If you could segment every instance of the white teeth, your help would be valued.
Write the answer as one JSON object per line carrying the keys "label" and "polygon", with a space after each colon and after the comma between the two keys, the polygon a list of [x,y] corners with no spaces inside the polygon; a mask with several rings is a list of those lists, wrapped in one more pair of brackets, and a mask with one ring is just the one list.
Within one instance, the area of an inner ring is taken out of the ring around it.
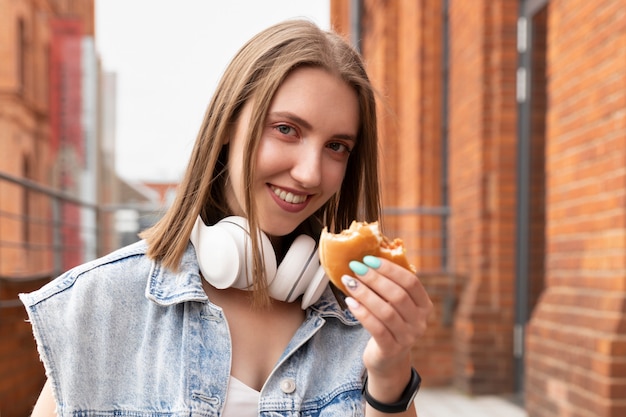
{"label": "white teeth", "polygon": [[277,196],[282,200],[293,204],[298,204],[302,203],[306,200],[306,196],[302,195],[294,195],[293,193],[285,191],[275,187],[272,187],[272,189]]}

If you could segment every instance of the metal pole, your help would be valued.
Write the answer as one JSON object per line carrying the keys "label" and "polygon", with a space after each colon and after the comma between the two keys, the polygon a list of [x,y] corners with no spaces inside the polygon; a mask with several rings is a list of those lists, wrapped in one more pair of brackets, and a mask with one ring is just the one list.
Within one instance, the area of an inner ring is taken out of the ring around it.
{"label": "metal pole", "polygon": [[517,174],[516,189],[517,199],[516,234],[516,278],[515,285],[516,291],[515,320],[513,336],[513,356],[515,371],[514,383],[516,392],[522,392],[524,388],[524,357],[525,327],[528,317],[529,278],[528,274],[529,224],[530,126],[530,79],[531,57],[531,20],[525,13],[526,0],[521,0],[519,9],[517,35],[518,62],[516,95],[518,112],[517,127]]}
{"label": "metal pole", "polygon": [[361,0],[351,0],[350,13],[351,40],[354,47],[357,51],[361,52],[361,29],[362,7]]}

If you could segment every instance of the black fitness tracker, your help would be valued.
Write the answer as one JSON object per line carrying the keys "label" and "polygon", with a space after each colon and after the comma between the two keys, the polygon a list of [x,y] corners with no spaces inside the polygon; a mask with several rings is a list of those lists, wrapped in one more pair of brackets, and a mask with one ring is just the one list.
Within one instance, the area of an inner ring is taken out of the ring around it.
{"label": "black fitness tracker", "polygon": [[411,378],[407,386],[402,393],[400,399],[393,403],[382,403],[371,397],[367,389],[367,376],[365,379],[362,392],[368,404],[375,409],[384,413],[399,413],[407,411],[412,404],[415,397],[419,390],[421,383],[421,377],[417,371],[413,368],[411,368]]}

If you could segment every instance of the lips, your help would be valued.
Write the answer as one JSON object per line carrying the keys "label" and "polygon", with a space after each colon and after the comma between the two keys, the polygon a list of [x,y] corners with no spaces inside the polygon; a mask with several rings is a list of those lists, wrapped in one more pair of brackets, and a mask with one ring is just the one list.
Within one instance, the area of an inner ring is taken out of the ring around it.
{"label": "lips", "polygon": [[304,203],[307,199],[307,195],[297,194],[284,190],[272,185],[271,188],[275,195],[281,200],[291,204],[300,204]]}

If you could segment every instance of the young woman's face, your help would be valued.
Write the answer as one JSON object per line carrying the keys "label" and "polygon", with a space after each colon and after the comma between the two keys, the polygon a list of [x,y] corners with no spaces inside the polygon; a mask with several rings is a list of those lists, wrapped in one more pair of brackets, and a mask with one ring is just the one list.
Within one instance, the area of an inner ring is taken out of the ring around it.
{"label": "young woman's face", "polygon": [[[287,77],[277,91],[272,101],[265,121],[256,159],[256,170],[253,174],[252,197],[256,203],[261,230],[272,236],[283,236],[293,231],[297,226],[314,213],[334,194],[341,188],[350,152],[355,145],[359,124],[359,108],[356,92],[341,79],[319,68],[304,67],[295,70]],[[248,168],[243,165],[243,153],[252,107],[249,101],[243,108],[230,141],[227,192],[228,205],[236,215],[244,216],[244,173]]]}

